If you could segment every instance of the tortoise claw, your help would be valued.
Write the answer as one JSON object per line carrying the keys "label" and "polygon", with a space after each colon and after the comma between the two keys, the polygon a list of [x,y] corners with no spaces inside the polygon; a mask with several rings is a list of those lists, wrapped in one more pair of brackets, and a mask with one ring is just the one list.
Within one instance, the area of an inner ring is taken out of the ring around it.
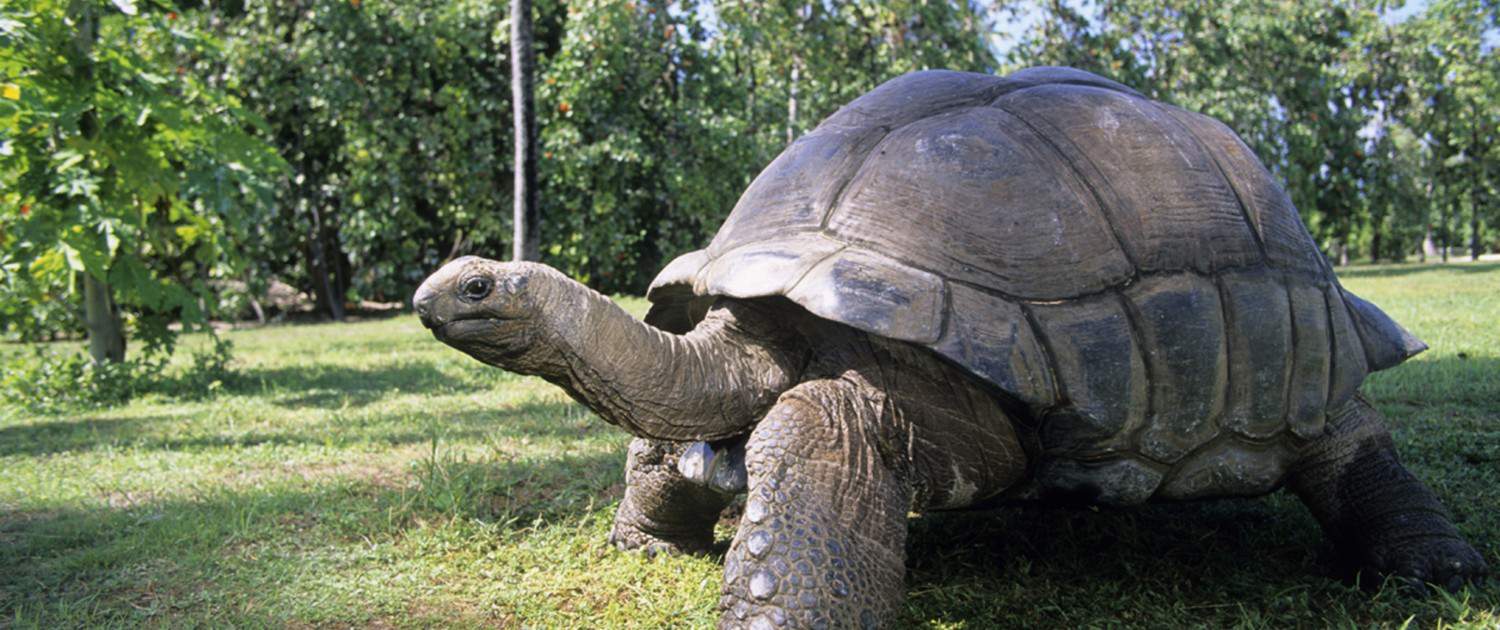
{"label": "tortoise claw", "polygon": [[748,484],[748,476],[745,466],[745,449],[743,441],[717,447],[702,441],[690,444],[678,459],[678,472],[686,479],[701,486],[726,494],[736,494],[745,492]]}
{"label": "tortoise claw", "polygon": [[707,553],[711,550],[713,541],[711,537],[696,536],[668,537],[645,531],[639,528],[622,524],[617,522],[608,537],[608,542],[618,550],[629,552],[641,552],[649,558],[654,558],[659,555],[699,555]]}

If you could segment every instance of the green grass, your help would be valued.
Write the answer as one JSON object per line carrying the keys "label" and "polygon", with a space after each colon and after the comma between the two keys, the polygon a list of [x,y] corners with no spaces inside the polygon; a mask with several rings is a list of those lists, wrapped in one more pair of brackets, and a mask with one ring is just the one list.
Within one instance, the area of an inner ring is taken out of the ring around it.
{"label": "green grass", "polygon": [[[711,625],[722,558],[646,558],[612,551],[603,541],[620,495],[626,435],[602,423],[551,386],[483,366],[432,340],[410,316],[355,324],[289,326],[232,332],[239,376],[210,400],[141,399],[114,409],[45,415],[0,408],[0,626],[388,626],[671,627]],[[1358,591],[1324,575],[1317,527],[1293,497],[1278,495],[1264,499],[1153,506],[1125,511],[1022,508],[926,516],[911,523],[906,623],[934,627],[1220,627],[1500,625],[1500,586],[1493,580],[1456,595]],[[1356,268],[1341,274],[1347,287],[1380,305],[1433,346],[1406,366],[1373,376],[1365,389],[1390,420],[1409,465],[1436,489],[1492,565],[1500,559],[1500,317],[1500,265]]]}

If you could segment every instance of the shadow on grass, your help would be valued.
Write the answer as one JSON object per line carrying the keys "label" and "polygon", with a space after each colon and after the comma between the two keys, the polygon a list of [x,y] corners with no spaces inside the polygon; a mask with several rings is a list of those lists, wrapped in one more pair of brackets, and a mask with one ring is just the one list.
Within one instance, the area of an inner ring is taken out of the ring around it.
{"label": "shadow on grass", "polygon": [[1372,593],[1348,585],[1327,561],[1328,549],[1319,527],[1294,498],[1281,494],[1273,499],[1208,501],[1195,503],[1150,505],[1128,510],[1090,510],[1023,506],[989,512],[933,514],[914,521],[908,546],[908,624],[959,623],[972,627],[1271,627],[1400,626],[1407,622],[1430,628],[1443,618],[1451,622],[1471,611],[1500,611],[1500,585],[1493,580],[1469,586],[1470,591],[1460,598],[1388,588]]}
{"label": "shadow on grass", "polygon": [[589,416],[587,410],[572,402],[524,403],[500,408],[478,408],[456,413],[445,413],[417,422],[406,414],[383,414],[359,419],[357,425],[339,416],[315,423],[287,426],[284,431],[231,432],[227,428],[191,426],[196,413],[129,417],[69,418],[40,418],[31,424],[0,427],[0,456],[38,456],[112,448],[124,448],[190,452],[228,448],[246,448],[264,445],[287,446],[317,446],[368,443],[396,446],[429,442],[473,440],[489,434],[562,439],[581,438],[613,429]]}
{"label": "shadow on grass", "polygon": [[1334,270],[1339,278],[1389,278],[1436,272],[1456,272],[1469,274],[1480,273],[1492,273],[1500,270],[1500,263],[1476,262],[1464,262],[1459,264],[1451,263],[1414,263],[1393,265],[1341,267]]}
{"label": "shadow on grass", "polygon": [[321,365],[245,369],[238,374],[228,388],[231,392],[252,394],[265,391],[281,393],[284,397],[275,401],[278,405],[290,408],[317,408],[322,409],[366,406],[396,391],[446,393],[469,393],[483,390],[506,378],[517,378],[498,371],[492,371],[492,380],[487,381],[465,372],[458,376],[441,370],[433,362],[410,361],[402,363],[371,368],[355,368]]}
{"label": "shadow on grass", "polygon": [[[1150,597],[1172,597],[1172,602],[1183,607],[1216,606],[1263,591],[1267,584],[1293,587],[1318,577],[1312,561],[1319,547],[1320,531],[1312,518],[1259,501],[1234,500],[1201,503],[1150,505],[1128,510],[1087,510],[1028,505],[983,512],[931,514],[913,522],[909,545],[909,587],[914,594],[912,604],[929,619],[1011,622],[1009,626],[1054,625],[1070,621],[1089,626],[1102,620],[1074,617],[1066,610],[1043,611],[1058,601],[1081,600],[1080,614],[1120,613],[1143,605],[1162,605],[1168,602],[1141,601]],[[1027,589],[1016,603],[1035,604],[1033,611],[998,611],[987,607],[991,593]],[[1130,601],[1096,601],[1100,591],[1135,594]]]}
{"label": "shadow on grass", "polygon": [[341,587],[392,582],[392,556],[420,563],[428,540],[489,549],[497,540],[552,526],[579,528],[618,498],[623,453],[564,454],[544,458],[463,460],[444,455],[439,444],[431,456],[413,462],[396,478],[363,475],[263,480],[251,489],[223,488],[195,498],[170,498],[119,508],[0,511],[0,620],[31,621],[43,627],[160,623],[175,625],[316,622],[324,624],[363,624],[377,621],[377,610],[418,604],[419,589],[372,590],[396,601],[370,601],[362,588]]}

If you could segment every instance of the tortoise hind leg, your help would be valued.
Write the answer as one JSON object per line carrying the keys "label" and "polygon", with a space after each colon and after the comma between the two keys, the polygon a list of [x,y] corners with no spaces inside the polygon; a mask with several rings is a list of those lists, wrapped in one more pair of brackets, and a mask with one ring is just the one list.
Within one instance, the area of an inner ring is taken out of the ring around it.
{"label": "tortoise hind leg", "polygon": [[689,444],[641,438],[631,441],[627,458],[625,495],[617,512],[609,541],[622,550],[644,550],[647,554],[664,553],[703,553],[709,551],[713,543],[713,530],[722,510],[732,501],[733,495],[717,492],[683,477],[678,470],[677,461]]}
{"label": "tortoise hind leg", "polygon": [[1393,443],[1378,413],[1359,395],[1329,415],[1327,434],[1307,446],[1288,483],[1313,513],[1342,556],[1356,568],[1438,584],[1456,590],[1466,580],[1478,578],[1485,570],[1485,561],[1460,535],[1434,493],[1400,464]]}
{"label": "tortoise hind leg", "polygon": [[783,394],[773,409],[754,430],[747,445],[746,464],[749,476],[749,495],[737,534],[726,558],[720,628],[829,627],[889,627],[904,596],[904,548],[911,491],[879,435],[882,394],[874,388],[844,380],[818,380],[805,383]]}

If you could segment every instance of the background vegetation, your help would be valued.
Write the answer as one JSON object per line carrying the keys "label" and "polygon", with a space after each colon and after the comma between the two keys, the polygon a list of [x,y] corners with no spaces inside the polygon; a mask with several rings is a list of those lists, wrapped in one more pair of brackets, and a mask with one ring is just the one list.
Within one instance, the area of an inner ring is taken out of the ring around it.
{"label": "background vegetation", "polygon": [[[1112,77],[1158,98],[1223,119],[1242,134],[1286,185],[1327,254],[1336,261],[1449,255],[1450,245],[1474,256],[1495,249],[1500,65],[1493,54],[1500,6],[1489,0],[1434,0],[1406,8],[1384,1],[1197,0],[792,2],[540,0],[535,4],[544,260],[606,292],[640,292],[667,259],[704,244],[749,180],[783,147],[843,103],[901,72],[938,67],[997,73],[1036,64],[1070,64]],[[89,287],[96,288],[136,337],[167,341],[166,322],[264,315],[271,282],[285,283],[333,319],[361,301],[400,302],[441,261],[465,253],[501,255],[511,236],[508,9],[489,0],[25,0],[0,6],[0,329],[11,340],[78,335]]]}

